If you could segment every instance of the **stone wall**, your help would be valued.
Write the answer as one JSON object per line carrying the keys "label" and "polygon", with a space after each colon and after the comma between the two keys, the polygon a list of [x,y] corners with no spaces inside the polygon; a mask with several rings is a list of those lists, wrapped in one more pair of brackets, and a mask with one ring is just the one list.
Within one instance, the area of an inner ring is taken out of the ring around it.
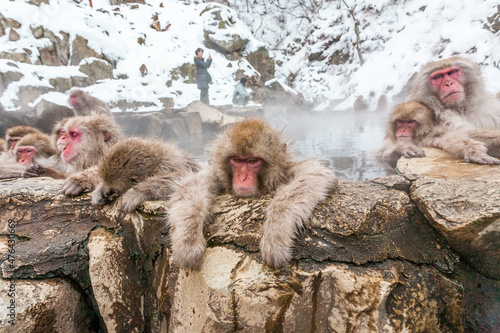
{"label": "stone wall", "polygon": [[[262,264],[258,249],[265,209],[271,196],[255,199],[237,199],[229,195],[219,197],[213,211],[213,218],[204,231],[209,245],[200,270],[181,270],[171,259],[168,236],[164,221],[166,201],[147,202],[131,215],[120,211],[120,201],[99,209],[90,205],[88,194],[70,199],[60,193],[62,182],[46,178],[9,180],[0,182],[0,250],[2,254],[0,287],[3,296],[0,302],[0,332],[36,331],[34,327],[44,327],[45,331],[140,332],[496,332],[500,318],[500,301],[498,224],[500,213],[498,179],[480,180],[452,179],[421,173],[421,175],[400,175],[374,179],[367,182],[344,182],[315,210],[308,227],[299,233],[292,262],[278,271]],[[14,301],[16,322],[10,325],[8,307]],[[478,172],[493,171],[498,167],[474,166]],[[456,160],[447,157],[449,169]],[[16,293],[7,297],[9,289]]]}

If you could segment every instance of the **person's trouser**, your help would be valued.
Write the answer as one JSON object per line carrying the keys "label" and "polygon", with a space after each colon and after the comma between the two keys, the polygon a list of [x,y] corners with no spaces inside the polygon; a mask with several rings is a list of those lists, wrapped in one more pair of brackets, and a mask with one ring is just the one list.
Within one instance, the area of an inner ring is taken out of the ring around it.
{"label": "person's trouser", "polygon": [[208,92],[208,88],[206,89],[200,89],[200,98],[201,102],[202,102],[207,105],[210,105]]}

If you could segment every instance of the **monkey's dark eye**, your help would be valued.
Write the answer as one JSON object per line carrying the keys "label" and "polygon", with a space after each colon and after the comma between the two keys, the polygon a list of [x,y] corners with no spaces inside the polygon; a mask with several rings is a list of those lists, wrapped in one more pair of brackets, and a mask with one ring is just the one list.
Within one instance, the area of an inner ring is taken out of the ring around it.
{"label": "monkey's dark eye", "polygon": [[69,134],[72,138],[76,138],[78,135],[78,133],[76,132],[70,131]]}
{"label": "monkey's dark eye", "polygon": [[139,182],[138,179],[134,178],[131,178],[129,179],[131,183],[136,184]]}
{"label": "monkey's dark eye", "polygon": [[456,73],[458,73],[459,70],[458,69],[454,69],[452,70],[447,73],[448,75],[452,75]]}
{"label": "monkey's dark eye", "polygon": [[241,163],[243,160],[241,158],[235,157],[231,157],[230,160],[235,163]]}
{"label": "monkey's dark eye", "polygon": [[438,75],[434,75],[431,79],[433,80],[437,80],[442,78],[445,76],[442,74],[436,74]]}
{"label": "monkey's dark eye", "polygon": [[415,124],[416,122],[416,121],[412,119],[413,120],[408,120],[407,123],[410,124]]}
{"label": "monkey's dark eye", "polygon": [[250,158],[249,160],[248,158],[248,163],[253,164],[257,163],[259,160],[258,158]]}

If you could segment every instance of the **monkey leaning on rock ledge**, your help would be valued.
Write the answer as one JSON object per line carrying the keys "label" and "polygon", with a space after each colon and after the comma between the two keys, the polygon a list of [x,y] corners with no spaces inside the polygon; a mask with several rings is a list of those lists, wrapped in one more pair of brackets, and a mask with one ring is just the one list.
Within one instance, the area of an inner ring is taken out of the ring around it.
{"label": "monkey leaning on rock ledge", "polygon": [[92,194],[92,204],[100,206],[111,201],[117,196],[122,196],[122,209],[126,212],[133,212],[144,200],[168,199],[175,186],[175,181],[190,171],[198,171],[199,167],[195,160],[178,148],[173,143],[135,137],[131,137],[123,140],[113,146],[99,164],[98,171],[100,182]]}
{"label": "monkey leaning on rock ledge", "polygon": [[218,136],[212,165],[199,173],[191,173],[179,182],[176,192],[173,193],[169,202],[168,219],[172,244],[172,253],[174,261],[180,266],[187,269],[198,267],[201,263],[207,246],[203,233],[203,227],[212,206],[218,194],[228,193],[240,198],[257,197],[271,192],[273,197],[267,208],[262,237],[260,244],[261,257],[266,264],[272,267],[281,267],[291,259],[296,232],[308,221],[316,205],[327,197],[330,192],[339,184],[333,170],[324,167],[315,159],[296,161],[288,151],[288,147],[281,137],[281,131],[271,128],[264,120],[250,119],[238,123]]}

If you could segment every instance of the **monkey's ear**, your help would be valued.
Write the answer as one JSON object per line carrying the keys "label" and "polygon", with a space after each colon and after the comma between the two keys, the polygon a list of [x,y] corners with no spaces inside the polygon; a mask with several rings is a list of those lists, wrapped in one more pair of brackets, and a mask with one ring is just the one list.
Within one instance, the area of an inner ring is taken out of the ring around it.
{"label": "monkey's ear", "polygon": [[109,131],[105,130],[102,131],[104,137],[104,141],[108,141],[111,137],[111,133]]}
{"label": "monkey's ear", "polygon": [[139,183],[139,180],[137,176],[133,176],[129,178],[129,179],[131,183],[135,184]]}

